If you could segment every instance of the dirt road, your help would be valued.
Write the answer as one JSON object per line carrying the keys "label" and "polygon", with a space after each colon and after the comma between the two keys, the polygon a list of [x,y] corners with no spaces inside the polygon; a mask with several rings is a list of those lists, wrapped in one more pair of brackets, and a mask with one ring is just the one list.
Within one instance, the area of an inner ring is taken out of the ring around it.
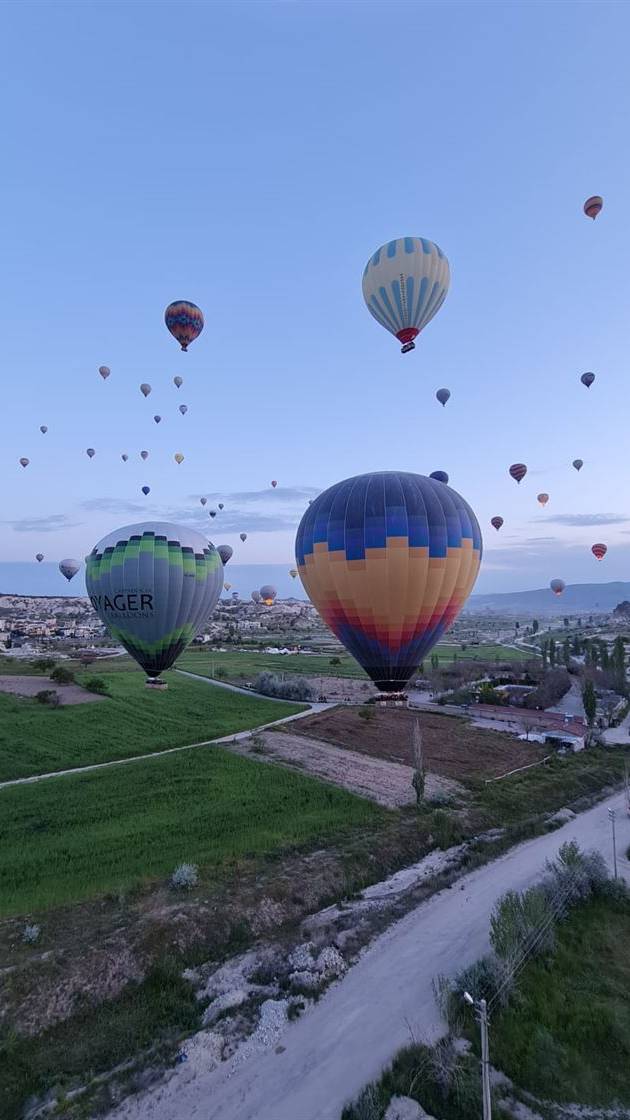
{"label": "dirt road", "polygon": [[630,820],[624,810],[624,797],[619,794],[587,811],[561,829],[528,842],[473,873],[412,911],[378,938],[339,984],[330,989],[308,1014],[285,1028],[281,1037],[271,1032],[260,1039],[260,1050],[236,1057],[213,1068],[179,1066],[167,1082],[125,1103],[112,1113],[109,1120],[339,1120],[342,1105],[378,1074],[413,1033],[416,1038],[434,1038],[442,1029],[432,993],[431,980],[438,973],[452,974],[487,951],[489,916],[496,901],[508,888],[523,889],[535,881],[563,841],[576,838],[583,848],[598,847],[609,860],[612,852],[607,807],[617,809],[617,846],[620,872],[630,879],[630,866],[624,855],[630,841]]}

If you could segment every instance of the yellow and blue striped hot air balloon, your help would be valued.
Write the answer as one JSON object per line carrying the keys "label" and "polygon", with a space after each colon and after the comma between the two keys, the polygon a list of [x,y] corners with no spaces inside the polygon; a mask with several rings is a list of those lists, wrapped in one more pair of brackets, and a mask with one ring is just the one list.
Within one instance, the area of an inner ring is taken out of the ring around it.
{"label": "yellow and blue striped hot air balloon", "polygon": [[424,238],[406,237],[387,242],[368,259],[363,275],[363,295],[369,311],[375,319],[401,342],[403,354],[415,348],[414,339],[439,310],[448,292],[450,281],[450,268],[446,256],[436,244]]}
{"label": "yellow and blue striped hot air balloon", "polygon": [[482,552],[481,531],[474,512],[461,496],[445,483],[416,474],[390,471],[361,475],[339,482],[314,499],[302,518],[296,537],[296,560],[302,583],[323,619],[383,693],[400,691],[464,606],[477,576]]}

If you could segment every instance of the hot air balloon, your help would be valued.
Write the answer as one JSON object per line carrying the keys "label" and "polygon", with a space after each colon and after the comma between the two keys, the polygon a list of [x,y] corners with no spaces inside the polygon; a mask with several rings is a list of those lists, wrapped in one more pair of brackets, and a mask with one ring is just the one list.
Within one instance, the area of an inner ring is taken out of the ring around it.
{"label": "hot air balloon", "polygon": [[187,350],[189,344],[199,336],[204,326],[204,317],[199,307],[190,301],[180,300],[172,303],[166,308],[164,317],[166,325],[169,331],[180,344],[183,351]]}
{"label": "hot air balloon", "polygon": [[388,242],[380,247],[367,262],[362,281],[363,295],[368,309],[375,319],[401,342],[403,354],[415,348],[414,340],[441,307],[449,288],[450,272],[447,258],[437,245],[423,238],[405,237]]}
{"label": "hot air balloon", "polygon": [[180,376],[176,376],[172,379],[174,383],[177,388],[180,388],[183,383],[183,378]]}
{"label": "hot air balloon", "polygon": [[451,395],[450,390],[446,388],[442,388],[437,390],[436,394],[436,398],[442,405],[444,407]]}
{"label": "hot air balloon", "polygon": [[75,576],[80,569],[81,565],[81,561],[69,558],[61,560],[58,567],[62,575],[69,581]]}
{"label": "hot air balloon", "polygon": [[25,457],[21,457],[19,460],[20,465],[24,468],[26,468],[29,464],[30,460],[29,459]]}
{"label": "hot air balloon", "polygon": [[232,547],[226,544],[222,544],[217,547],[217,550],[221,558],[222,562],[225,566],[231,558],[233,554],[233,550]]}
{"label": "hot air balloon", "polygon": [[121,458],[123,462],[127,462],[129,457],[127,453],[122,453],[121,456]]}
{"label": "hot air balloon", "polygon": [[254,603],[258,604],[261,600],[261,596],[259,591],[255,590],[254,589],[251,593],[251,598]]}
{"label": "hot air balloon", "polygon": [[525,476],[527,472],[527,465],[520,463],[516,463],[509,467],[509,473],[514,480],[519,484]]}
{"label": "hot air balloon", "polygon": [[105,366],[101,366],[98,371],[102,378],[105,380],[110,376],[111,371],[109,367]]}
{"label": "hot air balloon", "polygon": [[229,591],[231,588],[231,583],[227,582],[226,582],[223,584],[224,590]]}
{"label": "hot air balloon", "polygon": [[209,511],[209,516],[214,519],[215,518],[217,514],[217,510],[213,509]]}
{"label": "hot air balloon", "polygon": [[449,481],[449,475],[444,471],[438,470],[431,473],[429,477],[434,479],[447,485]]}
{"label": "hot air balloon", "polygon": [[141,489],[143,494],[146,496],[150,493],[150,487],[146,485],[143,485]]}
{"label": "hot air balloon", "polygon": [[224,503],[218,503],[218,508],[219,510],[223,510],[224,508]]}
{"label": "hot air balloon", "polygon": [[581,375],[580,381],[588,388],[592,385],[595,379],[595,374],[591,372],[586,372]]}
{"label": "hot air balloon", "polygon": [[544,507],[548,503],[549,499],[549,495],[546,493],[541,493],[537,495],[537,501]]}
{"label": "hot air balloon", "polygon": [[184,404],[182,404],[179,406],[179,410],[182,415],[185,415],[188,410],[188,406]]}
{"label": "hot air balloon", "polygon": [[152,389],[150,384],[146,383],[142,383],[140,386],[140,390],[145,398],[151,393]]}
{"label": "hot air balloon", "polygon": [[244,542],[247,538],[247,533],[241,533],[240,536],[241,541]]}
{"label": "hot air balloon", "polygon": [[41,562],[44,558],[44,554],[40,553],[37,553],[35,557],[38,563]]}
{"label": "hot air balloon", "polygon": [[162,418],[161,416],[156,414],[153,418],[156,424],[158,424],[160,423]]}
{"label": "hot air balloon", "polygon": [[496,529],[494,530],[499,531],[504,523],[504,519],[500,516],[495,516],[491,518],[491,525]]}
{"label": "hot air balloon", "polygon": [[48,430],[48,427],[45,425],[41,425],[39,430],[42,434],[46,434]]}
{"label": "hot air balloon", "polygon": [[140,453],[140,457],[141,457],[143,461],[146,461],[149,456],[149,452],[146,450],[142,450]]}
{"label": "hot air balloon", "polygon": [[585,215],[594,220],[598,215],[602,209],[603,205],[603,200],[601,196],[590,196],[585,202],[583,208]]}
{"label": "hot air balloon", "polygon": [[202,626],[218,601],[223,581],[223,568],[216,548],[193,530],[165,522],[147,522],[123,527],[111,533],[96,545],[86,560],[86,585],[92,605],[114,639],[120,642],[147,674],[147,683],[159,687],[164,683],[159,680],[160,672],[170,667]]}
{"label": "hot air balloon", "polygon": [[95,456],[95,449],[91,448],[87,448],[86,451],[87,456],[91,459]]}
{"label": "hot air balloon", "polygon": [[562,594],[566,586],[565,582],[561,579],[552,579],[550,582],[550,588],[554,594],[554,595],[558,596]]}
{"label": "hot air balloon", "polygon": [[261,601],[268,606],[272,606],[277,595],[276,589],[271,585],[263,585],[260,589],[260,593]]}
{"label": "hot air balloon", "polygon": [[231,597],[233,601],[237,601],[239,597],[239,595],[238,591],[233,591]]}
{"label": "hot air balloon", "polygon": [[278,484],[276,479],[272,480],[271,479],[271,484],[272,488],[276,488]]}
{"label": "hot air balloon", "polygon": [[583,460],[579,459],[575,459],[572,463],[572,466],[579,472],[583,466]]}
{"label": "hot air balloon", "polygon": [[399,692],[462,609],[476,579],[482,552],[481,532],[474,512],[457,492],[430,478],[405,472],[386,471],[362,475],[342,481],[319,495],[304,513],[296,535],[297,568],[306,591],[325,622],[383,692]]}
{"label": "hot air balloon", "polygon": [[591,551],[597,560],[600,561],[603,559],[607,552],[607,545],[601,543],[597,543],[592,546]]}
{"label": "hot air balloon", "polygon": [[201,497],[200,500],[201,505],[205,507],[205,506],[207,503],[207,497]]}
{"label": "hot air balloon", "polygon": [[178,452],[174,454],[174,459],[178,465],[184,460],[184,456],[182,453]]}
{"label": "hot air balloon", "polygon": [[296,578],[298,574],[297,569],[293,568],[289,570],[289,574],[293,580]]}

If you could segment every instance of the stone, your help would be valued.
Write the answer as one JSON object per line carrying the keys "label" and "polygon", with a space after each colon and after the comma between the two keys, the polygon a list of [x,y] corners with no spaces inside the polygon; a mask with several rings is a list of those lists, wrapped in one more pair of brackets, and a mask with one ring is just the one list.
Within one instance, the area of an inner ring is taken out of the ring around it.
{"label": "stone", "polygon": [[333,946],[328,946],[322,949],[315,963],[315,967],[322,977],[329,978],[336,978],[342,975],[346,970],[346,962],[338,950]]}
{"label": "stone", "polygon": [[314,946],[313,942],[309,941],[295,947],[289,955],[289,962],[293,971],[299,971],[312,969],[314,956]]}
{"label": "stone", "polygon": [[384,1117],[384,1120],[433,1120],[435,1119],[427,1114],[420,1104],[411,1098],[400,1096],[393,1096],[391,1100]]}
{"label": "stone", "polygon": [[570,808],[566,807],[560,809],[555,813],[547,818],[549,823],[560,825],[563,825],[572,821],[575,819],[576,815]]}

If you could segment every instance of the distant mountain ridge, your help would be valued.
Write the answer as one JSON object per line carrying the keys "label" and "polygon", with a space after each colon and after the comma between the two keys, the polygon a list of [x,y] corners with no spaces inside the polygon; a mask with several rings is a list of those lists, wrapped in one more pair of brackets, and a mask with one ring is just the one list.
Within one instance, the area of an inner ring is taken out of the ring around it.
{"label": "distant mountain ridge", "polygon": [[471,595],[467,605],[468,610],[486,610],[490,611],[556,615],[581,613],[610,612],[622,601],[630,599],[630,582],[618,581],[607,583],[568,584],[561,596],[555,597],[549,588],[536,589],[528,591],[504,593]]}

